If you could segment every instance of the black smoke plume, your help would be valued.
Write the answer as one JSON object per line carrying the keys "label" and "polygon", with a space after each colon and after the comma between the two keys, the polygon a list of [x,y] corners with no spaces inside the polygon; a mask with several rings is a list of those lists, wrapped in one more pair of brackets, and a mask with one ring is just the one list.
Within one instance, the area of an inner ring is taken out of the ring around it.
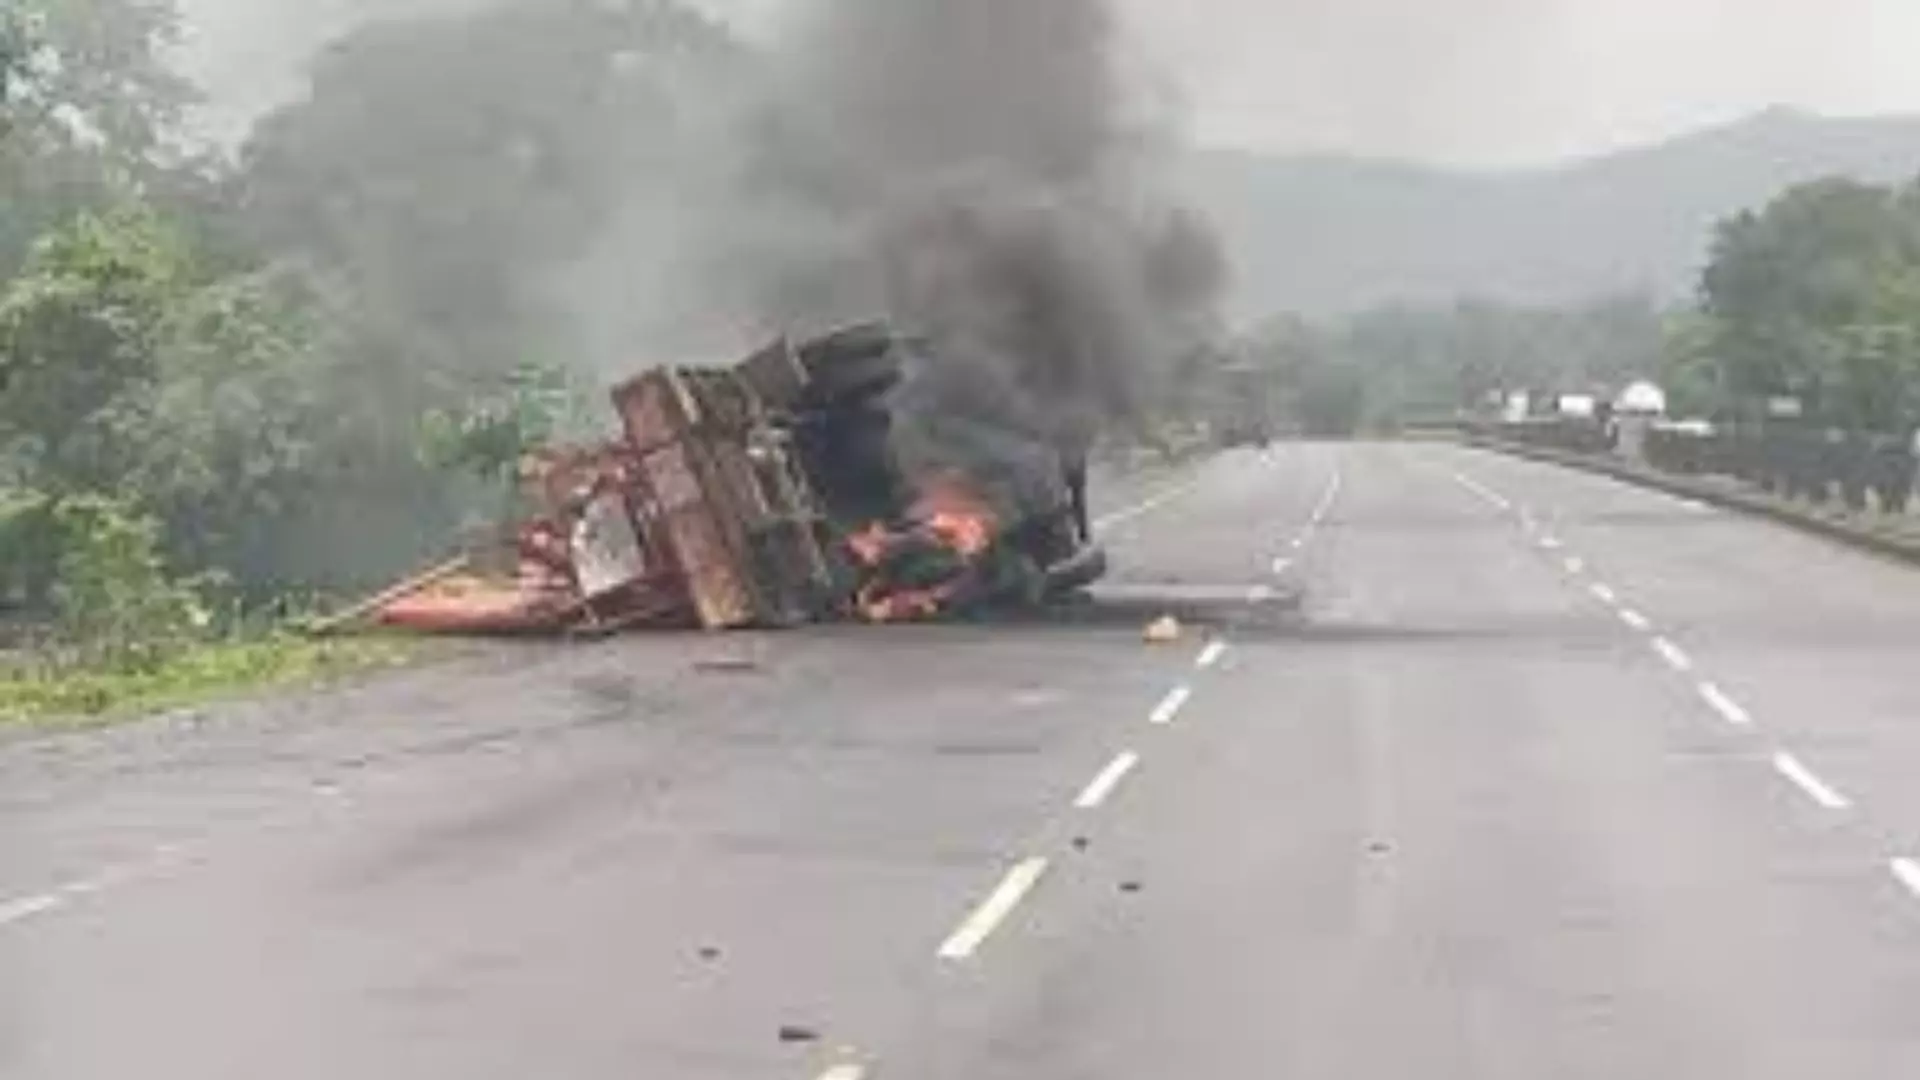
{"label": "black smoke plume", "polygon": [[813,221],[793,233],[819,242],[754,253],[754,303],[766,321],[824,323],[878,308],[928,345],[895,405],[904,418],[898,448],[909,470],[959,466],[1013,476],[1016,501],[1051,500],[1049,459],[1083,456],[1100,429],[1146,423],[1158,385],[1177,357],[1212,331],[1213,304],[1224,283],[1224,263],[1206,223],[1161,195],[1154,181],[1173,140],[1125,57],[1120,29],[1106,0],[819,0],[795,30],[782,66],[779,104],[763,115],[740,181],[743,195]]}

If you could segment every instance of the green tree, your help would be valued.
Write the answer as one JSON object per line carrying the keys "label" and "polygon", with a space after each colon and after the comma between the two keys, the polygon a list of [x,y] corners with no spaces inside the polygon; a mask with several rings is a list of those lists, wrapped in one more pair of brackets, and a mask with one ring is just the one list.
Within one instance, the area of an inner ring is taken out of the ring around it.
{"label": "green tree", "polygon": [[1658,370],[1658,382],[1667,392],[1670,412],[1676,415],[1696,416],[1724,414],[1729,404],[1721,383],[1723,372],[1716,355],[1719,333],[1715,320],[1696,311],[1682,311],[1669,316],[1663,331],[1662,355]]}
{"label": "green tree", "polygon": [[14,111],[26,93],[31,77],[37,37],[24,11],[10,8],[0,12],[0,138],[5,138],[14,122]]}
{"label": "green tree", "polygon": [[191,286],[189,257],[179,235],[146,209],[132,208],[101,215],[83,214],[36,245],[27,268],[0,295],[0,460],[36,487],[53,493],[110,489],[140,458],[139,434],[150,397],[159,380],[159,352],[171,308]]}
{"label": "green tree", "polygon": [[198,186],[204,163],[186,159],[180,140],[180,122],[197,96],[168,63],[167,54],[179,44],[179,21],[173,0],[10,0],[0,18],[0,192],[0,279],[18,269],[33,241],[82,209],[100,210],[131,199],[149,199]]}
{"label": "green tree", "polygon": [[63,502],[53,516],[62,541],[54,592],[62,634],[91,663],[121,669],[150,670],[201,638],[213,620],[194,587],[169,575],[162,553],[159,523],[124,504],[91,495]]}
{"label": "green tree", "polygon": [[1761,211],[1738,214],[1719,226],[1702,283],[1702,310],[1712,321],[1719,383],[1734,400],[1750,402],[1773,395],[1798,395],[1817,418],[1843,426],[1883,428],[1905,423],[1913,407],[1908,389],[1920,371],[1920,193],[1836,179],[1795,187]]}

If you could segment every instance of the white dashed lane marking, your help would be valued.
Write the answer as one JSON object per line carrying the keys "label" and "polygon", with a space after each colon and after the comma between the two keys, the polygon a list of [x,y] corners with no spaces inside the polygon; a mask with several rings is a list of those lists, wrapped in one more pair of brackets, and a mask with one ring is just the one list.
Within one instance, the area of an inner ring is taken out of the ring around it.
{"label": "white dashed lane marking", "polygon": [[[1820,776],[1794,754],[1783,750],[1771,754],[1773,770],[1816,806],[1831,813],[1852,809],[1852,800]],[[1755,725],[1749,712],[1716,683],[1702,679],[1695,684],[1703,701],[1728,724],[1746,729]],[[1639,610],[1623,606],[1620,595],[1605,583],[1593,582],[1586,587],[1594,598],[1614,608],[1621,622],[1636,632],[1653,634],[1653,622]],[[1677,644],[1665,636],[1653,635],[1649,643],[1664,662],[1677,672],[1690,673],[1696,669],[1693,659]],[[1890,859],[1887,865],[1892,876],[1915,898],[1920,898],[1920,859],[1904,857]],[[1520,525],[1542,550],[1564,552],[1565,544],[1556,536],[1543,532],[1529,509],[1521,507],[1516,511]],[[1512,504],[1469,477],[1456,473],[1453,478],[1477,495],[1504,508]],[[1570,552],[1561,561],[1568,574],[1579,578],[1587,572],[1587,562]],[[1688,499],[1680,504],[1687,511],[1699,513],[1711,512],[1710,508]]]}
{"label": "white dashed lane marking", "polygon": [[1106,802],[1120,784],[1140,763],[1140,756],[1136,753],[1129,751],[1120,754],[1088,785],[1075,802],[1076,807],[1083,810],[1097,809]]}
{"label": "white dashed lane marking", "polygon": [[1753,721],[1750,715],[1742,706],[1717,685],[1711,682],[1701,682],[1698,686],[1698,690],[1709,706],[1730,724],[1743,727],[1752,726]]}
{"label": "white dashed lane marking", "polygon": [[1181,685],[1168,692],[1150,716],[1150,722],[1156,725],[1166,725],[1172,723],[1186,706],[1192,697],[1193,689],[1188,685]]}
{"label": "white dashed lane marking", "polygon": [[1214,668],[1224,657],[1228,649],[1227,643],[1222,640],[1216,640],[1209,643],[1195,660],[1196,666],[1203,670]]}
{"label": "white dashed lane marking", "polygon": [[1653,648],[1669,666],[1678,671],[1687,672],[1692,670],[1693,663],[1690,657],[1672,641],[1664,637],[1655,637],[1652,642]]}
{"label": "white dashed lane marking", "polygon": [[1821,808],[1831,811],[1839,811],[1849,809],[1853,803],[1829,785],[1791,754],[1781,752],[1774,755],[1774,766],[1778,772],[1792,783]]}
{"label": "white dashed lane marking", "polygon": [[0,903],[0,928],[55,911],[65,906],[66,902],[65,898],[58,894],[42,894]]}
{"label": "white dashed lane marking", "polygon": [[863,1066],[851,1064],[843,1064],[834,1066],[821,1074],[818,1080],[864,1080],[867,1074]]}
{"label": "white dashed lane marking", "polygon": [[938,955],[946,960],[963,960],[971,957],[1032,890],[1046,872],[1049,861],[1038,857],[1025,860],[1011,868],[997,887],[940,947]]}
{"label": "white dashed lane marking", "polygon": [[1889,869],[1898,881],[1917,897],[1920,897],[1920,862],[1910,858],[1895,858],[1890,861]]}

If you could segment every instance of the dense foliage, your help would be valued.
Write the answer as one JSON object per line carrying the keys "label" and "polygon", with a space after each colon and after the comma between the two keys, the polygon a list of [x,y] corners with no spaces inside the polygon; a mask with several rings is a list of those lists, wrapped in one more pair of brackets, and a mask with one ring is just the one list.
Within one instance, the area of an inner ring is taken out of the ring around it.
{"label": "dense foliage", "polygon": [[310,94],[267,116],[233,159],[192,151],[182,125],[195,96],[164,62],[178,35],[172,0],[24,0],[0,13],[0,608],[24,609],[36,624],[58,622],[80,505],[135,527],[169,582],[210,574],[243,601],[378,578],[429,555],[468,514],[485,515],[520,452],[581,412],[567,361],[589,352],[572,328],[563,272],[590,253],[630,188],[664,172],[700,80],[719,86],[739,54],[724,30],[672,2],[515,4],[469,20],[458,35],[431,21],[373,24],[336,45],[318,66]]}
{"label": "dense foliage", "polygon": [[1309,430],[1336,432],[1483,407],[1508,391],[1531,391],[1538,402],[1559,393],[1612,393],[1636,378],[1652,378],[1668,390],[1673,412],[1751,422],[1786,407],[1805,424],[1904,437],[1920,420],[1920,181],[1896,188],[1834,178],[1793,188],[1765,207],[1736,213],[1718,226],[1705,253],[1696,301],[1664,308],[1647,299],[1622,297],[1569,308],[1536,309],[1473,301],[1445,309],[1387,308],[1327,326],[1280,319],[1255,335],[1252,351],[1289,390],[1290,407]]}
{"label": "dense foliage", "polygon": [[[380,578],[430,555],[470,516],[487,517],[521,453],[581,414],[578,388],[658,357],[630,355],[633,341],[675,350],[704,348],[715,311],[737,310],[764,281],[745,271],[820,241],[778,214],[782,197],[828,206],[863,198],[805,123],[740,107],[773,76],[725,27],[672,0],[526,2],[464,13],[458,34],[432,18],[371,24],[339,42],[317,63],[309,93],[264,117],[236,155],[209,155],[184,136],[195,93],[165,63],[179,32],[172,0],[8,0],[0,12],[0,631],[24,624],[120,666],[146,666],[206,635],[248,604]],[[1559,310],[1470,301],[1445,309],[1386,308],[1327,325],[1279,319],[1256,332],[1239,358],[1196,352],[1174,388],[1197,403],[1209,370],[1255,371],[1308,432],[1335,435],[1478,406],[1500,389],[1595,389],[1658,374],[1688,410],[1740,414],[1787,394],[1833,424],[1891,430],[1914,422],[1920,378],[1920,184],[1898,190],[1832,180],[1795,190],[1720,227],[1693,311],[1622,297]],[[766,181],[765,218],[713,223],[732,208],[701,197],[726,178]],[[726,124],[752,124],[747,152],[730,159],[714,145]],[[730,243],[679,244],[691,219]]]}
{"label": "dense foliage", "polygon": [[1478,407],[1501,390],[1586,391],[1616,387],[1633,378],[1652,375],[1660,369],[1668,316],[1649,299],[1620,296],[1570,308],[1531,308],[1475,300],[1435,309],[1399,307],[1374,310],[1337,323],[1317,325],[1294,319],[1277,320],[1255,332],[1250,347],[1255,362],[1270,370],[1281,389],[1280,404],[1308,434],[1348,435],[1360,429],[1391,430],[1406,422],[1448,416],[1461,409]]}
{"label": "dense foliage", "polygon": [[1845,428],[1890,431],[1913,424],[1920,391],[1920,183],[1894,189],[1833,179],[1793,189],[1761,211],[1740,214],[1721,225],[1703,281],[1701,334],[1687,356],[1721,392],[1723,408],[1750,413],[1768,398],[1794,397],[1811,418]]}

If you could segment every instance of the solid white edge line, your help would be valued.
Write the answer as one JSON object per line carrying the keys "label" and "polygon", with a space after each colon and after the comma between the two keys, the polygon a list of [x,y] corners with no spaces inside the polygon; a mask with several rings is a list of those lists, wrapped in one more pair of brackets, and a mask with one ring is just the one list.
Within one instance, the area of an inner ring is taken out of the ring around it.
{"label": "solid white edge line", "polygon": [[1896,879],[1917,897],[1920,897],[1920,861],[1905,857],[1890,859],[1889,868]]}
{"label": "solid white edge line", "polygon": [[969,959],[1040,880],[1049,865],[1045,858],[1036,857],[1024,860],[1011,868],[997,887],[968,917],[940,947],[938,955],[947,960]]}
{"label": "solid white edge line", "polygon": [[1192,686],[1183,684],[1168,692],[1150,715],[1150,723],[1157,725],[1166,725],[1171,723],[1187,705],[1193,694]]}
{"label": "solid white edge line", "polygon": [[864,1066],[852,1064],[839,1064],[820,1074],[818,1080],[863,1080],[866,1075],[866,1070]]}
{"label": "solid white edge line", "polygon": [[1269,602],[1275,598],[1276,593],[1270,586],[1259,585],[1251,588],[1248,594],[1248,601],[1255,603],[1262,603]]}
{"label": "solid white edge line", "polygon": [[1652,646],[1665,662],[1676,670],[1684,672],[1692,670],[1693,663],[1690,657],[1675,643],[1664,637],[1655,637],[1652,641]]}
{"label": "solid white edge line", "polygon": [[1602,603],[1611,605],[1619,603],[1619,595],[1610,587],[1604,584],[1595,583],[1589,587],[1590,593]]}
{"label": "solid white edge line", "polygon": [[1753,725],[1752,717],[1744,708],[1716,684],[1709,682],[1701,682],[1698,687],[1699,691],[1708,704],[1728,722],[1736,726],[1748,727]]}
{"label": "solid white edge line", "polygon": [[0,903],[0,928],[57,910],[65,905],[65,900],[60,894],[43,894]]}
{"label": "solid white edge line", "polygon": [[1120,754],[1098,775],[1088,785],[1075,801],[1076,808],[1084,810],[1096,809],[1103,805],[1126,777],[1141,761],[1139,754],[1128,750]]}
{"label": "solid white edge line", "polygon": [[1776,770],[1822,808],[1831,811],[1842,811],[1851,808],[1852,804],[1850,800],[1830,786],[1790,753],[1782,751],[1775,754],[1773,760]]}
{"label": "solid white edge line", "polygon": [[1636,610],[1628,608],[1623,608],[1618,613],[1621,620],[1629,627],[1637,631],[1647,631],[1651,629],[1651,622],[1642,614]]}
{"label": "solid white edge line", "polygon": [[1196,659],[1195,663],[1197,667],[1204,670],[1214,668],[1225,655],[1228,650],[1228,644],[1223,640],[1216,640],[1209,643]]}

